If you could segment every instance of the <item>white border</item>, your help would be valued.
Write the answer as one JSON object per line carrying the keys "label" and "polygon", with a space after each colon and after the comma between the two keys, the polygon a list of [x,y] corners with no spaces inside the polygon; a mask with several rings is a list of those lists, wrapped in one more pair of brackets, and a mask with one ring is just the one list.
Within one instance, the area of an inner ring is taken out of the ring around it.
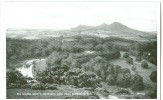
{"label": "white border", "polygon": [[[97,2],[101,2],[101,0],[47,0],[48,1],[44,0],[3,0],[3,1],[1,0],[0,5],[0,100],[5,100],[6,98],[6,66],[5,68],[6,64],[6,36],[5,19],[5,2],[16,2],[14,1],[24,2],[28,1],[29,2],[65,2],[69,1],[71,2],[76,1],[80,2],[81,1]],[[160,83],[162,82],[163,78],[163,77],[160,77],[161,75],[160,71],[161,73],[163,69],[163,68],[159,68],[162,66],[160,65],[162,61],[160,61],[160,55],[162,58],[163,54],[163,53],[160,54],[160,49],[162,50],[163,45],[161,41],[163,41],[159,39],[162,38],[163,35],[160,34],[162,28],[160,26],[161,22],[160,17],[160,11],[161,10],[162,12],[163,8],[161,4],[161,9],[159,9],[158,11],[158,13],[159,11],[157,20],[158,19],[157,23],[158,27],[157,32],[157,43],[158,41],[157,48],[157,55],[158,59],[157,64],[158,67],[157,68],[158,79],[157,90],[157,99],[155,100],[161,100],[160,96],[163,95],[162,91],[160,94],[160,92],[162,85],[160,88]],[[154,0],[156,1],[148,0],[135,0],[137,1],[132,0],[132,2],[150,2],[159,2],[163,3],[159,0]],[[116,2],[114,1],[121,2],[127,2],[127,1],[131,2],[131,0],[102,0],[104,2]],[[18,99],[19,100],[25,100],[23,99]],[[138,100],[136,99],[131,99],[134,100]],[[147,99],[142,99],[145,100],[149,100]],[[13,99],[13,100],[17,100],[17,99]],[[39,100],[41,99],[37,99],[35,100]],[[48,99],[51,100],[53,99]],[[117,99],[120,100],[122,99]],[[159,43],[161,42],[161,44]],[[77,100],[79,100],[78,98]],[[160,3],[159,4],[160,6]],[[161,49],[160,47],[161,46]],[[161,81],[160,80],[161,78]]]}

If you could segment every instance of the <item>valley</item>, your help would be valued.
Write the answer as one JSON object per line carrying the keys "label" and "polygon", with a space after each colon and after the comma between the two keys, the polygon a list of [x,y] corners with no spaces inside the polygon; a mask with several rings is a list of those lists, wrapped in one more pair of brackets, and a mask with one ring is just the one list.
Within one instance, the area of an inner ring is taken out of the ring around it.
{"label": "valley", "polygon": [[[53,98],[57,99],[72,98],[83,99],[93,98],[100,99],[104,98],[109,99],[135,99],[139,98],[140,99],[157,98],[157,79],[157,33],[152,33],[144,32],[132,29],[120,23],[116,22],[109,25],[105,24],[97,26],[91,26],[81,25],[75,28],[67,30],[60,30],[18,29],[11,29],[7,30],[6,46],[7,78],[7,99],[13,98],[18,99],[24,98],[29,99],[33,98],[36,99],[46,99]],[[80,93],[85,93],[88,95],[49,95],[45,96],[41,93],[50,93],[48,94],[57,93],[67,94]],[[23,92],[27,94],[36,93],[40,93],[40,96],[30,95],[22,95],[18,96],[17,93],[21,93]]]}

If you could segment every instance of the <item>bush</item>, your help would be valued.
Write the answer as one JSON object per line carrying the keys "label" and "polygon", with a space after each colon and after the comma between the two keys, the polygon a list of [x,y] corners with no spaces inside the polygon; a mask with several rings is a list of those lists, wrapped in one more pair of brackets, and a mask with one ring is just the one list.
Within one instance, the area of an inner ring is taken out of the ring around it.
{"label": "bush", "polygon": [[137,56],[135,60],[139,62],[143,59],[139,56]]}
{"label": "bush", "polygon": [[66,71],[70,69],[69,68],[67,65],[59,66],[56,65],[56,66],[47,67],[45,71],[41,72],[38,72],[36,78],[36,80],[42,83],[59,84],[64,84],[64,80],[62,76],[63,76]]}
{"label": "bush", "polygon": [[148,67],[148,63],[145,61],[144,60],[141,64],[141,67],[147,69]]}
{"label": "bush", "polygon": [[125,94],[130,95],[131,94],[129,90],[125,88],[121,88],[114,94]]}
{"label": "bush", "polygon": [[157,82],[157,71],[153,71],[150,76],[150,78],[153,82]]}
{"label": "bush", "polygon": [[[148,61],[156,65],[157,65],[157,57],[150,57]],[[157,51],[156,50],[156,52],[157,52]],[[156,55],[157,55],[157,54],[156,53]]]}
{"label": "bush", "polygon": [[145,92],[147,93],[144,93],[152,99],[157,99],[157,90],[156,89],[154,90],[149,90]]}
{"label": "bush", "polygon": [[25,84],[20,86],[22,87],[20,88],[25,89],[30,89],[31,88],[31,84]]}
{"label": "bush", "polygon": [[115,73],[121,73],[122,71],[122,70],[121,66],[117,65],[114,67]]}
{"label": "bush", "polygon": [[114,58],[119,58],[120,56],[120,51],[102,51],[102,53],[101,51],[99,55],[102,57],[108,59],[106,60],[116,59]]}
{"label": "bush", "polygon": [[75,45],[72,47],[71,48],[70,52],[77,53],[83,52],[84,50],[85,49],[81,46],[79,45]]}
{"label": "bush", "polygon": [[129,57],[126,59],[127,64],[128,63],[129,64],[133,64],[133,58]]}
{"label": "bush", "polygon": [[139,74],[136,74],[132,75],[130,82],[131,86],[131,89],[134,91],[139,91],[144,89],[143,79]]}
{"label": "bush", "polygon": [[[54,66],[46,68],[46,70],[42,72],[39,72],[37,75],[36,80],[40,82],[41,83],[57,84],[61,84],[72,85],[79,87],[93,87],[93,88],[98,86],[99,82],[99,80],[96,74],[92,72],[86,72],[78,68],[73,68],[69,69],[69,67],[61,66]],[[55,87],[54,88],[55,90]]]}
{"label": "bush", "polygon": [[[21,85],[27,84],[26,76],[25,78],[19,71],[13,70],[15,71],[8,71],[6,74],[6,76],[7,86],[11,87],[17,87]],[[15,86],[15,85],[16,85],[17,86]]]}
{"label": "bush", "polygon": [[134,91],[139,91],[144,89],[143,79],[139,74],[135,74],[133,75],[129,73],[124,74],[126,73],[122,73],[120,74],[119,74],[116,81],[116,85],[118,85],[118,86],[126,88],[129,87]]}
{"label": "bush", "polygon": [[135,72],[136,68],[133,64],[132,69],[133,72],[134,70]]}
{"label": "bush", "polygon": [[48,66],[58,65],[62,65],[61,64],[62,59],[64,59],[68,57],[70,55],[66,52],[58,52],[54,51],[47,59],[46,62]]}
{"label": "bush", "polygon": [[122,72],[123,74],[130,73],[130,70],[127,68],[122,68]]}
{"label": "bush", "polygon": [[70,70],[66,73],[65,74],[64,76],[65,80],[65,84],[69,85],[73,85],[79,87],[91,87],[95,88],[98,87],[99,81],[99,80],[96,74],[92,72],[86,72],[80,69],[76,69],[76,67],[74,70],[74,68]]}
{"label": "bush", "polygon": [[92,59],[88,62],[82,65],[82,69],[85,71],[90,71],[95,73],[103,80],[105,80],[108,73],[111,72],[112,74],[112,70],[108,72],[107,71],[109,70],[106,70],[110,68],[110,66],[106,60],[106,59],[103,58],[99,56],[96,57]]}
{"label": "bush", "polygon": [[98,95],[94,93],[91,93],[88,98],[89,99],[100,99]]}
{"label": "bush", "polygon": [[106,83],[109,85],[114,85],[116,81],[116,78],[113,74],[109,74],[106,79]]}
{"label": "bush", "polygon": [[129,53],[125,52],[127,53],[124,53],[123,58],[128,58],[129,57]]}
{"label": "bush", "polygon": [[53,90],[57,90],[57,85],[55,84],[45,84],[45,89]]}
{"label": "bush", "polygon": [[20,88],[22,86],[19,84],[10,83],[7,85],[7,89],[11,89]]}
{"label": "bush", "polygon": [[119,74],[116,81],[116,85],[121,86],[119,87],[124,87],[125,88],[130,86],[131,73],[130,75],[130,73],[122,74],[123,73]]}
{"label": "bush", "polygon": [[45,86],[46,88],[45,84],[41,83],[36,83],[38,84],[33,84],[31,87],[31,89],[36,90],[45,90],[46,89]]}

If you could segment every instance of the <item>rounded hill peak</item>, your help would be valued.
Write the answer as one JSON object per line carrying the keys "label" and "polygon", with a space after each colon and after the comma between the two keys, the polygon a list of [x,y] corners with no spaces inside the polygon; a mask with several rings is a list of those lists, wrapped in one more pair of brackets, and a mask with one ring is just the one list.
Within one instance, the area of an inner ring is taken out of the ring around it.
{"label": "rounded hill peak", "polygon": [[115,23],[110,24],[110,27],[117,28],[126,28],[128,27],[118,22],[113,22]]}

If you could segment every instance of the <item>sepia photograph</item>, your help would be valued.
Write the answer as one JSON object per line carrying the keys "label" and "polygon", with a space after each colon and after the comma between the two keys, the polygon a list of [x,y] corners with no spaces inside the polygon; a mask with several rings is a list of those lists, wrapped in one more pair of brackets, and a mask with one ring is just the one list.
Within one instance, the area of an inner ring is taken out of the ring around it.
{"label": "sepia photograph", "polygon": [[5,69],[6,79],[6,98],[9,99],[158,99],[160,90],[160,77],[160,51],[160,2],[111,2],[107,1],[99,2],[83,1],[77,2],[73,1],[57,2],[9,2],[5,2],[6,40],[6,64]]}

